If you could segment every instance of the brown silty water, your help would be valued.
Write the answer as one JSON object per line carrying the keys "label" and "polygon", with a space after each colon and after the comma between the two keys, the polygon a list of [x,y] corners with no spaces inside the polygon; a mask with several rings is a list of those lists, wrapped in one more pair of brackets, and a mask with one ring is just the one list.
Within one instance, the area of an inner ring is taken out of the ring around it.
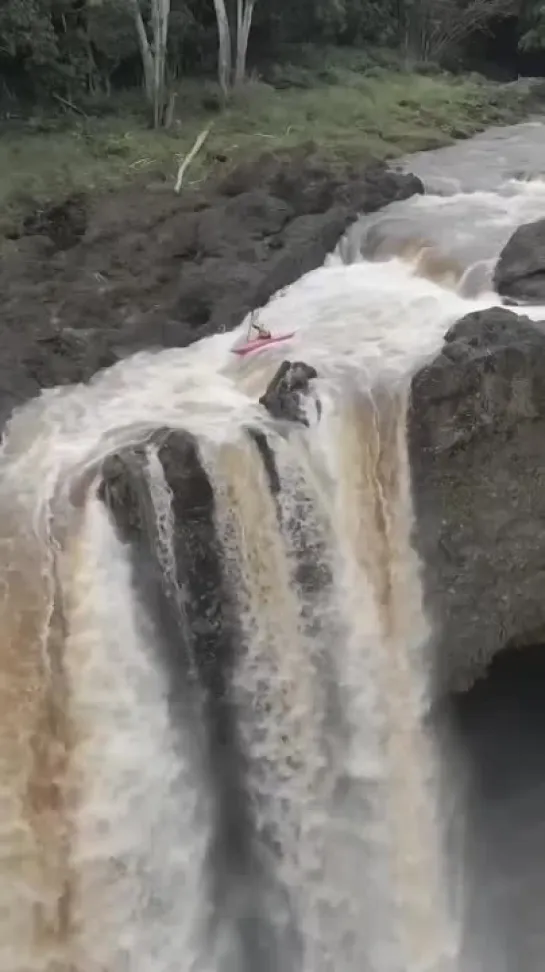
{"label": "brown silty water", "polygon": [[[0,456],[0,526],[3,636],[0,662],[0,972],[412,972],[539,972],[545,951],[535,905],[545,894],[537,823],[545,805],[534,761],[514,757],[520,772],[501,766],[502,785],[482,784],[483,765],[493,767],[490,739],[504,732],[502,707],[475,718],[461,706],[455,734],[438,735],[430,722],[430,632],[422,601],[420,566],[412,546],[413,516],[405,422],[410,375],[440,347],[447,327],[469,310],[498,303],[490,288],[492,262],[516,225],[545,213],[545,186],[538,164],[545,147],[545,127],[536,121],[406,161],[431,191],[359,222],[321,268],[269,303],[259,317],[275,333],[298,321],[289,356],[316,366],[323,418],[309,412],[309,428],[294,430],[271,420],[254,401],[286,352],[282,348],[241,363],[230,352],[246,331],[211,338],[190,349],[136,355],[83,386],[49,391],[13,415]],[[198,494],[184,510],[173,469],[189,433],[202,467]],[[130,454],[123,473],[130,518],[105,501],[106,458]],[[533,707],[533,733],[539,733],[544,718]],[[456,816],[456,841],[446,843]]]}

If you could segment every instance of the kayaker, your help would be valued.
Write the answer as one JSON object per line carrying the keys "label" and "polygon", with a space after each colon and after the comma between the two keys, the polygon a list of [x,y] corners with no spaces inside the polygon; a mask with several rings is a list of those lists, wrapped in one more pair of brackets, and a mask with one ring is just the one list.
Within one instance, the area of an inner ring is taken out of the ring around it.
{"label": "kayaker", "polygon": [[273,337],[270,331],[264,328],[259,325],[253,325],[253,326],[257,332],[257,340],[269,340]]}
{"label": "kayaker", "polygon": [[248,339],[250,339],[253,331],[257,332],[257,340],[270,340],[272,337],[271,332],[264,328],[257,322],[257,319],[253,314],[250,323],[248,335]]}

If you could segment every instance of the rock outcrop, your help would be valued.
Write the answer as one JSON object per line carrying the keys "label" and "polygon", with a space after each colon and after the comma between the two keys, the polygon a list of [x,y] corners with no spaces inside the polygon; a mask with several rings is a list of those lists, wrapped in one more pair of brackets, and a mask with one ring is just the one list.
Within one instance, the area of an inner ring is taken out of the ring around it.
{"label": "rock outcrop", "polygon": [[427,604],[435,625],[439,687],[466,687],[504,646],[545,642],[545,327],[500,307],[467,315],[447,333],[442,352],[413,378],[409,419],[409,442],[416,512],[416,544],[423,561]]}
{"label": "rock outcrop", "polygon": [[372,165],[364,171],[339,174],[307,155],[268,156],[238,169],[203,193],[178,197],[171,191],[153,192],[140,187],[93,202],[79,197],[27,221],[26,234],[4,247],[0,261],[0,295],[3,313],[0,334],[0,421],[4,419],[14,405],[37,393],[41,387],[86,380],[97,370],[142,347],[183,347],[202,337],[237,326],[249,310],[264,305],[272,294],[321,264],[347,227],[361,212],[373,212],[394,201],[424,191],[419,178],[389,171],[382,165]]}
{"label": "rock outcrop", "polygon": [[[302,362],[292,362],[285,360],[278,369],[259,402],[269,413],[273,418],[310,425],[305,410],[305,401],[311,393],[310,382],[318,377],[316,369]],[[319,415],[321,410],[318,399],[315,404]]]}
{"label": "rock outcrop", "polygon": [[494,282],[497,290],[501,295],[513,298],[518,302],[537,303],[545,302],[545,218],[519,227],[512,236],[501,253],[495,269]]}
{"label": "rock outcrop", "polygon": [[[197,443],[188,433],[169,429],[159,429],[145,444],[154,446],[172,497],[172,572],[165,569],[165,554],[149,481],[145,473],[146,459],[142,445],[108,456],[103,465],[99,495],[110,511],[120,534],[132,552],[134,583],[144,603],[148,604],[151,616],[158,619],[157,626],[171,682],[185,684],[193,662],[209,693],[221,697],[226,692],[222,680],[233,660],[230,656],[233,619],[229,613],[229,600],[224,587],[214,523],[214,496],[209,480],[201,463]],[[192,595],[181,611],[176,585],[190,591]],[[225,643],[219,644],[220,635]]]}

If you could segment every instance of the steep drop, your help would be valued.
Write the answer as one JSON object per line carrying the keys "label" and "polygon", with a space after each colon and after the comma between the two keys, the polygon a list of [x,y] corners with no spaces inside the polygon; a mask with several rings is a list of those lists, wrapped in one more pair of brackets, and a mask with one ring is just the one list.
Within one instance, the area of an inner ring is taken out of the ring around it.
{"label": "steep drop", "polygon": [[[436,789],[436,755],[425,730],[427,629],[420,605],[418,566],[410,549],[411,501],[405,442],[406,376],[398,393],[382,383],[367,387],[340,354],[323,382],[324,415],[307,430],[275,426],[244,392],[250,372],[246,366],[239,391],[224,336],[186,352],[139,356],[105,373],[89,386],[49,393],[14,416],[2,453],[1,519],[6,556],[2,666],[5,717],[1,737],[3,775],[2,886],[11,888],[0,936],[12,972],[116,970],[222,972],[355,972],[360,969],[446,970],[455,951],[445,896]],[[349,269],[330,274],[342,285]],[[337,367],[348,375],[344,387],[338,383]],[[313,334],[308,350],[322,351]]]}
{"label": "steep drop", "polygon": [[[462,951],[465,884],[454,885],[462,838],[452,839],[450,790],[456,781],[448,741],[432,732],[432,656],[418,561],[412,547],[413,513],[405,428],[408,389],[413,371],[439,349],[446,329],[466,313],[498,302],[486,287],[498,239],[542,196],[542,186],[511,174],[500,192],[457,192],[402,204],[356,229],[323,269],[302,279],[260,312],[263,327],[296,330],[288,355],[317,369],[322,415],[305,428],[274,421],[256,402],[287,350],[239,363],[229,351],[246,329],[204,340],[187,349],[135,355],[82,385],[49,391],[13,414],[0,454],[1,631],[0,683],[0,967],[13,972],[425,972],[466,969]],[[443,248],[444,217],[458,213],[466,238]],[[437,214],[438,237],[418,242]],[[484,261],[470,288],[462,277]],[[469,225],[473,205],[481,216]]]}

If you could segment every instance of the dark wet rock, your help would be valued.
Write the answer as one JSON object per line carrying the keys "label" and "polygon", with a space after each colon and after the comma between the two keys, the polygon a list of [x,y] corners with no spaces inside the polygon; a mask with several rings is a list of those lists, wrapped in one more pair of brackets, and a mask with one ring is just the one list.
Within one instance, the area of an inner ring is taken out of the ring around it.
{"label": "dark wet rock", "polygon": [[381,163],[373,163],[367,166],[364,171],[358,170],[333,172],[331,167],[321,159],[314,156],[312,146],[306,147],[282,155],[265,153],[258,159],[239,166],[226,177],[220,186],[221,192],[227,196],[237,196],[241,193],[266,187],[271,194],[291,206],[298,215],[320,214],[337,205],[343,205],[358,212],[375,211],[397,199],[404,199],[410,195],[424,192],[421,181],[413,175],[408,176],[410,183],[399,182],[400,173],[389,170]]}
{"label": "dark wet rock", "polygon": [[51,335],[38,337],[35,344],[25,356],[26,371],[36,382],[39,387],[47,387],[86,380],[89,375],[114,363],[118,358],[109,332],[95,328],[77,329],[66,327]]}
{"label": "dark wet rock", "polygon": [[[239,735],[232,672],[242,639],[226,578],[215,526],[214,493],[199,455],[197,443],[187,432],[161,428],[145,443],[155,448],[171,493],[171,544],[169,552],[161,544],[149,479],[145,472],[146,456],[142,445],[125,450],[105,460],[100,494],[130,552],[133,584],[154,625],[155,637],[149,640],[166,671],[172,726],[186,752],[196,755],[199,779],[208,772],[207,789],[212,799],[214,811],[207,857],[209,886],[218,911],[225,915],[225,902],[237,898],[234,925],[242,925],[238,968],[247,972],[267,967],[267,959],[277,947],[277,932],[267,913],[272,894],[280,894],[257,854],[256,825],[246,779],[246,755]],[[240,883],[246,892],[244,898],[232,892]]]}
{"label": "dark wet rock", "polygon": [[281,483],[275,459],[274,451],[270,445],[266,435],[260,430],[252,428],[248,428],[247,433],[254,442],[258,450],[266,472],[271,492],[275,497],[279,495],[281,488]]}
{"label": "dark wet rock", "polygon": [[[187,432],[165,428],[156,430],[141,443],[109,456],[103,463],[99,496],[111,512],[120,534],[135,552],[134,571],[141,571],[140,559],[154,565],[155,582],[163,592],[155,594],[157,603],[165,598],[167,607],[151,613],[164,623],[170,613],[173,630],[179,628],[178,636],[174,635],[174,641],[190,641],[185,650],[193,656],[196,669],[209,695],[219,701],[227,695],[227,677],[233,662],[232,636],[237,624],[222,569],[215,524],[215,502],[213,490],[200,456],[197,441]],[[170,493],[171,535],[169,552],[165,549],[154,506],[153,488],[146,470],[148,449],[154,449]],[[167,640],[175,656],[171,664],[182,664],[181,644],[172,647],[172,632]],[[142,581],[143,603],[148,603],[153,584],[147,587]],[[181,611],[175,588],[182,592],[183,609]],[[190,666],[189,661],[184,668],[184,679]],[[165,567],[170,556],[173,563]]]}
{"label": "dark wet rock", "polygon": [[84,234],[87,226],[87,204],[84,196],[80,194],[75,194],[57,205],[47,206],[32,213],[24,221],[24,235],[29,236],[43,236],[49,240],[54,250],[65,250],[74,246]]}
{"label": "dark wet rock", "polygon": [[[203,730],[214,774],[222,777],[221,787],[229,788],[225,753],[223,747],[237,747],[230,700],[231,669],[234,663],[234,646],[240,641],[235,614],[224,577],[215,526],[213,490],[201,461],[196,441],[186,432],[161,428],[143,444],[110,456],[103,464],[99,495],[110,511],[120,534],[130,549],[134,585],[155,626],[160,658],[168,674],[173,722],[187,727],[188,718],[197,738]],[[152,487],[146,471],[147,460],[144,445],[154,448],[171,495],[170,518],[171,533],[166,547],[163,530],[159,528]]]}
{"label": "dark wet rock", "polygon": [[317,377],[316,369],[302,362],[292,362],[285,360],[280,366],[267,388],[264,395],[260,397],[259,402],[269,413],[273,418],[301,423],[308,426],[308,420],[305,413],[305,400],[311,392],[310,382]]}
{"label": "dark wet rock", "polygon": [[382,165],[372,165],[365,170],[339,173],[311,156],[308,149],[282,156],[269,155],[233,171],[223,182],[208,186],[205,192],[176,196],[172,191],[154,192],[141,186],[95,199],[72,197],[64,204],[31,214],[25,224],[25,235],[6,244],[0,254],[0,296],[2,304],[2,326],[0,330],[0,420],[4,420],[11,408],[43,387],[88,379],[94,372],[141,348],[185,346],[204,336],[238,325],[247,312],[265,303],[277,291],[321,264],[347,227],[361,212],[372,212],[389,203],[424,191],[420,180],[411,175],[390,172]]}
{"label": "dark wet rock", "polygon": [[347,218],[347,210],[337,206],[322,214],[313,214],[298,217],[291,222],[279,239],[275,241],[269,257],[267,269],[256,289],[248,309],[263,306],[273,294],[310,271],[322,265],[328,253],[332,252],[351,220]]}
{"label": "dark wet rock", "polygon": [[514,299],[520,302],[535,303],[545,302],[545,219],[520,226],[512,236],[501,253],[494,272],[494,284],[500,294]]}
{"label": "dark wet rock", "polygon": [[143,467],[145,457],[141,448],[125,450],[107,457],[102,465],[98,496],[112,514],[119,532],[125,542],[141,542],[146,528],[146,516],[145,512],[146,488]]}
{"label": "dark wet rock", "polygon": [[426,600],[435,626],[439,685],[465,686],[503,646],[545,642],[545,336],[545,323],[537,324],[499,307],[467,315],[447,333],[442,352],[413,378],[409,424],[409,441],[417,524],[416,543],[424,564]]}

